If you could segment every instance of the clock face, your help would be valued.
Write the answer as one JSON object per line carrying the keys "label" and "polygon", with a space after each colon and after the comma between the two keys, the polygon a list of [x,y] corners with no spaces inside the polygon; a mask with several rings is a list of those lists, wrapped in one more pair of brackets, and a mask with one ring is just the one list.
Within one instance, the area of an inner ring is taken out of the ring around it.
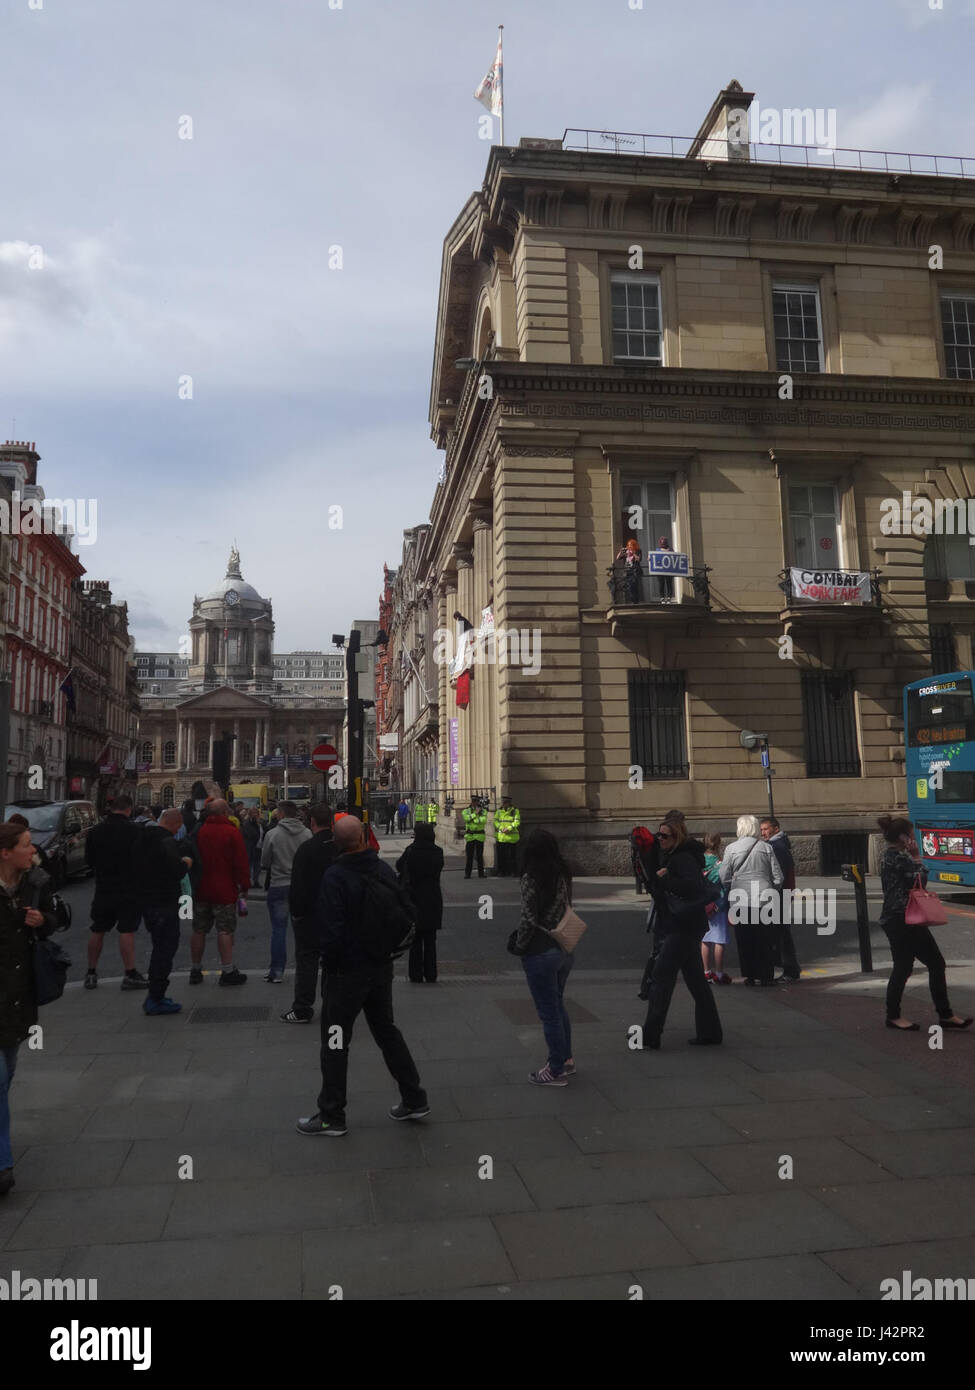
{"label": "clock face", "polygon": [[240,602],[240,595],[234,590],[230,589],[225,594],[225,603],[229,606],[233,606]]}

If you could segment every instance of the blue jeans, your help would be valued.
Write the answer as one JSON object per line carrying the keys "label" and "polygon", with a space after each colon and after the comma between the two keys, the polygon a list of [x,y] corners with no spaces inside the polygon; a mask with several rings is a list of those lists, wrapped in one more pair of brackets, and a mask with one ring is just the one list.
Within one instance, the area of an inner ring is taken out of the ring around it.
{"label": "blue jeans", "polygon": [[287,943],[290,918],[289,911],[289,884],[270,887],[267,892],[267,906],[271,924],[271,948],[270,973],[283,976],[287,963]]}
{"label": "blue jeans", "polygon": [[544,1036],[549,1050],[549,1064],[554,1075],[562,1075],[566,1060],[572,1056],[571,1025],[563,1003],[565,985],[574,962],[574,957],[556,946],[543,952],[522,957],[522,963],[535,1006],[542,1024]]}
{"label": "blue jeans", "polygon": [[142,915],[152,941],[152,950],[148,970],[149,987],[148,997],[157,1002],[166,997],[170,974],[180,938],[179,899],[165,900],[145,900],[142,905]]}
{"label": "blue jeans", "polygon": [[15,1072],[18,1048],[15,1046],[11,1048],[0,1048],[0,1170],[12,1168],[13,1162],[10,1134],[10,1114],[8,1098],[9,1088]]}

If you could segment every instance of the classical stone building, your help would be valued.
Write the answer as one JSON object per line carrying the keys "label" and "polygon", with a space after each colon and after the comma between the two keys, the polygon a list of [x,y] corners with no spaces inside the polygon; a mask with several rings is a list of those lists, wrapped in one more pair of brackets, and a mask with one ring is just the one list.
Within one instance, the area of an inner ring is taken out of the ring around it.
{"label": "classical stone building", "polygon": [[323,776],[309,767],[308,760],[317,742],[335,740],[342,725],[344,701],[321,693],[299,694],[274,680],[272,603],[242,578],[239,553],[233,549],[223,581],[202,597],[195,597],[189,625],[189,662],[186,680],[177,690],[154,696],[143,688],[138,753],[140,799],[171,805],[188,798],[193,781],[210,778],[214,744],[224,732],[234,735],[231,781],[264,783],[277,795],[284,789],[283,758],[289,759],[289,783],[310,785],[313,797],[323,789]]}
{"label": "classical stone building", "polygon": [[100,812],[114,794],[135,792],[135,743],[138,726],[139,694],[130,652],[127,604],[113,603],[109,582],[84,580],[76,582],[71,593],[70,662],[75,709],[67,709],[67,776],[69,796],[92,800]]}
{"label": "classical stone building", "polygon": [[[455,667],[439,662],[439,785],[451,785],[447,715],[458,718],[457,782],[512,794],[527,824],[552,828],[579,866],[624,868],[627,830],[678,806],[694,829],[730,832],[738,815],[767,808],[760,754],[741,746],[744,729],[769,736],[776,808],[809,870],[864,853],[878,811],[905,803],[900,696],[904,683],[933,669],[972,665],[974,569],[967,537],[921,537],[882,530],[884,499],[921,494],[964,500],[975,490],[975,183],[945,163],[914,165],[901,156],[850,158],[727,144],[724,137],[752,99],[736,82],[719,95],[696,139],[667,144],[582,131],[491,150],[483,182],[445,237],[430,411],[433,439],[446,455],[407,604],[435,595],[434,627],[460,629],[456,611],[477,630],[520,634],[518,657],[474,664],[467,706],[456,708]],[[643,564],[628,571],[616,556],[636,540]]]}
{"label": "classical stone building", "polygon": [[392,579],[387,631],[390,638],[387,660],[390,669],[385,732],[398,735],[397,787],[405,792],[430,793],[440,791],[438,758],[439,736],[439,691],[434,639],[436,605],[426,557],[426,546],[431,529],[427,524],[404,531],[402,560]]}

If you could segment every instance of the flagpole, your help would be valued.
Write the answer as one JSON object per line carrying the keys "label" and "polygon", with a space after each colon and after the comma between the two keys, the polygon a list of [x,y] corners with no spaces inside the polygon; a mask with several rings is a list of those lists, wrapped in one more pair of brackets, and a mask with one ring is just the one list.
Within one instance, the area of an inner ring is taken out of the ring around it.
{"label": "flagpole", "polygon": [[503,23],[499,27],[499,44],[498,53],[502,60],[501,67],[501,85],[500,120],[500,145],[504,147],[504,108],[503,103],[504,99],[503,94],[503,52],[502,48],[503,34]]}

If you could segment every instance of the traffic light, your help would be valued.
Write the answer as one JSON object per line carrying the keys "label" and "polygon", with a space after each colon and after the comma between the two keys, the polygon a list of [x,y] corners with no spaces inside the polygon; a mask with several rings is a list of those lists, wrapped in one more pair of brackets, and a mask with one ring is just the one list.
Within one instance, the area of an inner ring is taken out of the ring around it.
{"label": "traffic light", "polygon": [[230,783],[232,760],[232,747],[235,735],[224,732],[219,740],[214,740],[213,765],[213,780],[220,788],[226,796]]}

